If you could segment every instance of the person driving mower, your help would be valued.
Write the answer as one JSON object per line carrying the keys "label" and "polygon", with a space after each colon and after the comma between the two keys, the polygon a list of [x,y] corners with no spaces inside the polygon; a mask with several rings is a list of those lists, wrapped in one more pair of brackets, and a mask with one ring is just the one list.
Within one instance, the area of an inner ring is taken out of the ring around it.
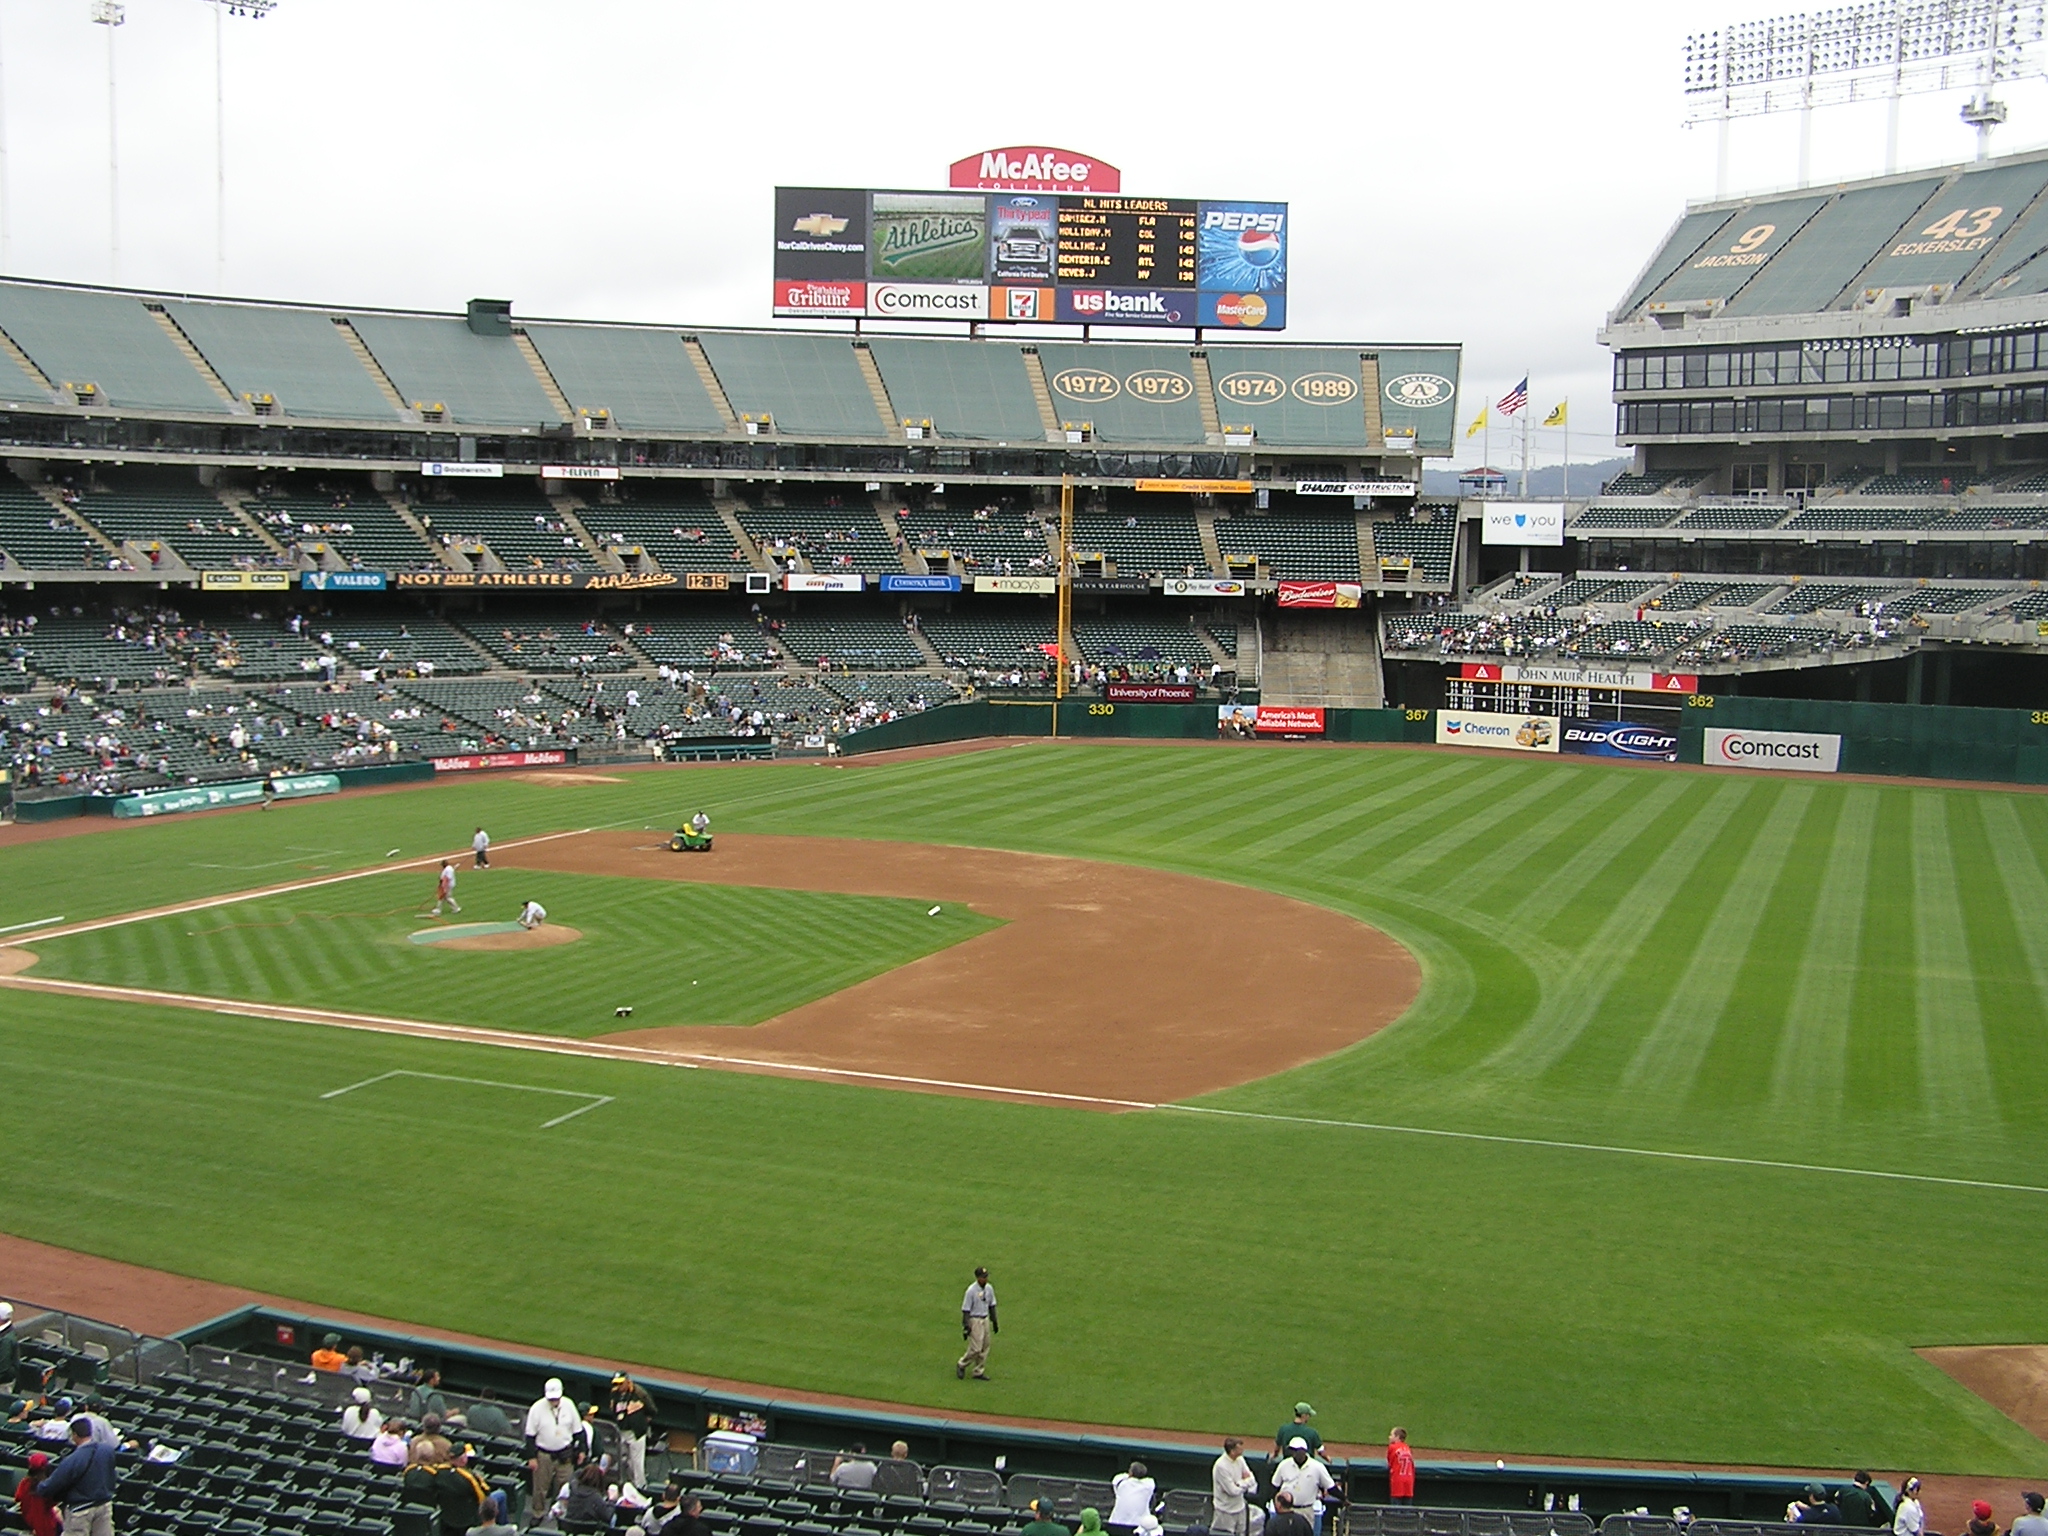
{"label": "person driving mower", "polygon": [[713,841],[708,814],[700,810],[672,836],[670,847],[673,852],[707,852],[712,850]]}

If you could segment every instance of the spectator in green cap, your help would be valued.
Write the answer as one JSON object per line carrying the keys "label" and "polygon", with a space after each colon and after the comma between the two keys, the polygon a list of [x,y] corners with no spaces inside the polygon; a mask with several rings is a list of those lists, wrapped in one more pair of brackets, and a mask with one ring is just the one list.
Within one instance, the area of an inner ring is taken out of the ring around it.
{"label": "spectator in green cap", "polygon": [[1304,1401],[1295,1403],[1292,1420],[1277,1431],[1274,1440],[1273,1460],[1277,1461],[1285,1457],[1292,1440],[1299,1438],[1306,1441],[1311,1455],[1321,1457],[1323,1444],[1322,1436],[1307,1422],[1316,1416],[1316,1412],[1310,1404]]}

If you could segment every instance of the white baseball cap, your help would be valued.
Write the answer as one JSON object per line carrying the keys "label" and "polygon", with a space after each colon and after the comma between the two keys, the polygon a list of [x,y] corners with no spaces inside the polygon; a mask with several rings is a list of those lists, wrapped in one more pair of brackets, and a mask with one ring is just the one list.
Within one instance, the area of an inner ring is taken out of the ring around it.
{"label": "white baseball cap", "polygon": [[559,1378],[549,1378],[544,1385],[544,1397],[549,1400],[559,1400],[563,1395],[563,1384]]}
{"label": "white baseball cap", "polygon": [[5,1302],[0,1302],[0,1326],[9,1323],[13,1320],[14,1310],[11,1303]]}
{"label": "white baseball cap", "polygon": [[371,1393],[365,1385],[354,1388],[351,1395],[354,1401],[359,1404],[368,1404],[371,1400]]}

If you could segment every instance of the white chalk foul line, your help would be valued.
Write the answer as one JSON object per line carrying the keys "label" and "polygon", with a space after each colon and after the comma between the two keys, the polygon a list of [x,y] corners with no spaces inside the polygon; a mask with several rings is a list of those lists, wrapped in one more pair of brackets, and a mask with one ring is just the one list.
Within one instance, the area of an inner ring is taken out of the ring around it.
{"label": "white chalk foul line", "polygon": [[1715,1154],[1697,1153],[1370,1122],[1274,1114],[1186,1104],[1165,1104],[1150,1107],[1176,1112],[1325,1128],[1336,1128],[1538,1148],[1851,1177],[2023,1193],[2048,1195],[2048,1187],[1996,1181]]}
{"label": "white chalk foul line", "polygon": [[546,1094],[590,1100],[577,1108],[542,1124],[541,1129],[553,1128],[591,1110],[616,1101],[615,1096],[540,1086],[400,1069],[383,1073],[321,1094],[320,1100],[330,1100],[395,1078],[409,1078]]}
{"label": "white chalk foul line", "polygon": [[1117,1110],[1145,1110],[1292,1125],[1820,1175],[2048,1196],[2048,1187],[1991,1180],[1508,1135],[1332,1118],[1284,1115],[1188,1104],[1162,1103],[701,1052],[671,1052],[613,1042],[578,1041],[480,1028],[66,981],[45,980],[20,975],[0,978],[0,986],[199,1008],[224,1016],[311,1024],[574,1057],[690,1069],[704,1067],[967,1093],[988,1097]]}
{"label": "white chalk foul line", "polygon": [[59,916],[19,923],[0,928],[0,933],[16,932],[21,930],[47,927],[64,921],[64,916]]}
{"label": "white chalk foul line", "polygon": [[[347,873],[265,887],[87,922],[18,939],[0,939],[0,947],[94,932],[158,918],[197,912],[352,881],[398,870],[434,864],[468,854],[469,848],[393,863],[384,863]],[[493,846],[502,851],[587,834],[588,828],[531,837]]]}

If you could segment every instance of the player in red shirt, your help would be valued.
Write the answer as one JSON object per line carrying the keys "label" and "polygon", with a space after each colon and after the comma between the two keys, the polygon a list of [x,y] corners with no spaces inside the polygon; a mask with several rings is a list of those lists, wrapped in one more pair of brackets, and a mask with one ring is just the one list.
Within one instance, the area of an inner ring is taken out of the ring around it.
{"label": "player in red shirt", "polygon": [[1391,1432],[1386,1454],[1388,1467],[1390,1502],[1398,1504],[1413,1504],[1415,1490],[1415,1463],[1413,1454],[1407,1443],[1407,1431],[1397,1426]]}

